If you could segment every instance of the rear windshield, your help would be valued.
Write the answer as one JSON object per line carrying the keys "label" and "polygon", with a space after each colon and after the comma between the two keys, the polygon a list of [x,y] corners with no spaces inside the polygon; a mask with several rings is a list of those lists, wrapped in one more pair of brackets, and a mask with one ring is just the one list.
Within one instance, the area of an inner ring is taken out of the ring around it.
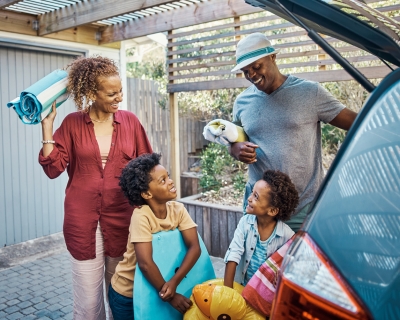
{"label": "rear windshield", "polygon": [[330,5],[341,11],[342,11],[362,21],[372,27],[378,29],[390,37],[400,46],[400,24],[396,21],[384,15],[378,11],[359,1],[345,0],[321,0],[321,1]]}

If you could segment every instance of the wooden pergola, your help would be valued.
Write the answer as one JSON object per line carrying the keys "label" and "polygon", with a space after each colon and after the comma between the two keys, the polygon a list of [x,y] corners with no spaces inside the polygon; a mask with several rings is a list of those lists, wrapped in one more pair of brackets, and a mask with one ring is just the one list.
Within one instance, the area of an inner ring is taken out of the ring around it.
{"label": "wooden pergola", "polygon": [[[180,178],[180,158],[177,92],[247,87],[248,83],[239,73],[229,74],[234,62],[235,46],[241,37],[256,31],[267,33],[277,47],[284,49],[279,56],[281,63],[280,67],[307,79],[318,81],[334,81],[351,79],[346,72],[335,67],[335,62],[331,59],[307,37],[305,31],[278,17],[265,12],[263,9],[249,5],[242,0],[75,0],[23,0],[0,0],[0,31],[115,48],[121,48],[119,42],[161,32],[168,32],[168,85],[170,112],[172,176],[179,190]],[[350,59],[353,63],[378,59],[367,53],[351,55],[360,49],[347,45],[339,45],[339,51],[344,54],[350,54]],[[362,71],[366,76],[372,78],[383,78],[390,70],[384,65],[374,64]],[[184,30],[184,28],[223,20],[219,25],[206,27],[201,30]],[[379,8],[383,13],[400,9],[400,4]],[[263,27],[248,27],[255,23],[265,23]],[[336,43],[340,41],[328,37],[327,42]],[[289,60],[297,57],[303,58],[300,62]],[[197,53],[188,58],[184,55],[188,53]],[[378,0],[366,0],[365,3],[374,3]],[[253,16],[264,11],[264,16]],[[247,14],[251,18],[240,19]],[[218,31],[210,37],[208,33]],[[394,17],[399,22],[400,16]]]}
{"label": "wooden pergola", "polygon": [[[0,31],[5,31],[34,36],[119,48],[120,41],[126,40],[161,32],[170,32],[176,29],[232,17],[234,16],[262,11],[262,9],[253,7],[247,4],[242,0],[180,0],[176,1],[166,0],[94,0],[36,1],[0,0]],[[179,184],[179,136],[177,103],[173,93],[171,93],[170,107],[171,115],[172,159],[173,177],[176,183]]]}

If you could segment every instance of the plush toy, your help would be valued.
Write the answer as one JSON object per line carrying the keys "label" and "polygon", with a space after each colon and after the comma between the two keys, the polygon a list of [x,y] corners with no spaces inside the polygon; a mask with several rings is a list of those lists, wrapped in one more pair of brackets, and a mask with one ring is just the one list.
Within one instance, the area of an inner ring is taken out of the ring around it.
{"label": "plush toy", "polygon": [[242,127],[238,126],[233,123],[226,120],[220,119],[216,119],[211,121],[205,126],[203,130],[203,134],[204,138],[210,141],[223,145],[228,146],[232,143],[237,142],[243,142],[248,140],[248,138]]}
{"label": "plush toy", "polygon": [[223,285],[223,279],[214,279],[205,282],[194,287],[190,298],[193,304],[189,310],[184,315],[184,320],[266,320],[263,316],[246,303],[245,299],[240,295],[244,287],[239,284],[234,282],[234,289],[230,288]]}

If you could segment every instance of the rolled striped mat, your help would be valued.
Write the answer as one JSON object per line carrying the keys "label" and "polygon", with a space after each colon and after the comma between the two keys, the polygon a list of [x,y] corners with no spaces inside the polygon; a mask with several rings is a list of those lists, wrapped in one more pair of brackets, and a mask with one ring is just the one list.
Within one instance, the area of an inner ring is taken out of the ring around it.
{"label": "rolled striped mat", "polygon": [[20,93],[20,96],[7,103],[7,107],[14,109],[24,124],[39,124],[51,111],[51,106],[55,99],[57,108],[68,99],[67,86],[67,72],[63,70],[57,69],[35,83]]}

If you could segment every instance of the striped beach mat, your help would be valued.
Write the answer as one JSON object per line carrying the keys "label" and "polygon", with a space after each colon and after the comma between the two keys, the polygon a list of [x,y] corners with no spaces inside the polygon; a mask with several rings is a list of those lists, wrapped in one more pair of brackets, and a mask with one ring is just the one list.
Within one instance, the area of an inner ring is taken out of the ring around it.
{"label": "striped beach mat", "polygon": [[288,241],[268,258],[260,267],[252,277],[242,291],[242,295],[247,302],[255,309],[266,316],[270,315],[273,300],[275,295],[277,278],[278,278],[278,273],[281,267],[285,255],[293,241],[295,234]]}
{"label": "striped beach mat", "polygon": [[63,70],[57,69],[35,83],[28,88],[21,92],[20,96],[7,103],[7,107],[14,109],[24,124],[39,124],[51,111],[51,106],[55,99],[56,101],[56,107],[58,107],[67,100],[68,96],[67,91],[67,72]]}

